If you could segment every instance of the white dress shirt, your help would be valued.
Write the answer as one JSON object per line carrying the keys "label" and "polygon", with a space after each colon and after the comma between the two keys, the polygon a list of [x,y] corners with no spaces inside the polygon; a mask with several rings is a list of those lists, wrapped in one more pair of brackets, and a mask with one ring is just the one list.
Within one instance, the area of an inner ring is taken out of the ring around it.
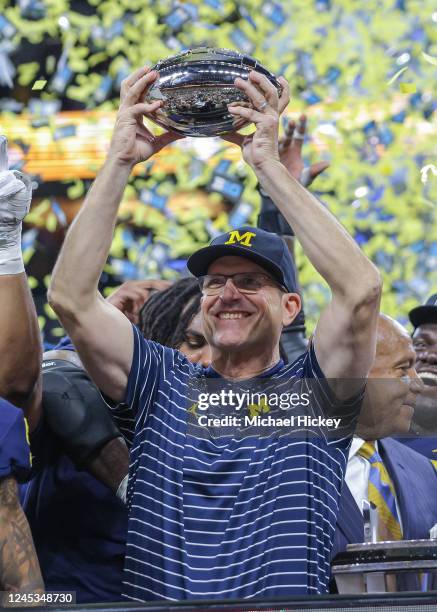
{"label": "white dress shirt", "polygon": [[[357,453],[365,441],[360,438],[355,436],[352,440],[345,476],[345,480],[361,513],[363,513],[362,504],[363,500],[368,501],[368,485],[370,470],[370,462],[365,458]],[[402,519],[397,498],[395,493],[396,508],[398,513],[401,529],[403,532]],[[375,447],[378,452],[378,443],[376,440]]]}

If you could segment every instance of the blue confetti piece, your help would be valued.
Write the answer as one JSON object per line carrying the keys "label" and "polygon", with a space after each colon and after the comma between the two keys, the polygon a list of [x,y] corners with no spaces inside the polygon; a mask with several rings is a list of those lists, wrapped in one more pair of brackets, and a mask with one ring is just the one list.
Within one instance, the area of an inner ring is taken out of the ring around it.
{"label": "blue confetti piece", "polygon": [[309,53],[305,52],[299,52],[297,59],[297,70],[304,78],[307,83],[314,83],[317,79],[317,72],[313,62],[312,57]]}
{"label": "blue confetti piece", "polygon": [[94,94],[94,98],[97,103],[100,103],[106,100],[111,91],[113,82],[111,76],[107,75],[103,77],[97,89],[95,90]]}
{"label": "blue confetti piece", "polygon": [[393,142],[394,138],[393,134],[390,129],[384,126],[382,126],[379,131],[379,138],[381,143],[387,146],[391,144]]}
{"label": "blue confetti piece", "polygon": [[1,33],[4,38],[10,38],[15,34],[16,30],[16,28],[2,15],[0,15],[0,35]]}
{"label": "blue confetti piece", "polygon": [[309,105],[317,104],[317,103],[321,101],[321,99],[315,92],[307,90],[302,93],[302,99]]}
{"label": "blue confetti piece", "polygon": [[130,72],[131,72],[128,65],[124,66],[118,70],[114,79],[114,86],[116,90],[119,90],[121,86],[122,81],[129,76]]}
{"label": "blue confetti piece", "polygon": [[378,220],[383,221],[389,221],[391,220],[395,217],[389,213],[388,214],[382,206],[375,206],[374,205],[373,210],[376,215]]}
{"label": "blue confetti piece", "polygon": [[187,260],[185,259],[171,259],[167,261],[167,266],[181,274],[185,272]]}
{"label": "blue confetti piece", "polygon": [[46,7],[42,1],[36,0],[29,0],[26,2],[20,2],[20,12],[22,17],[29,20],[40,20],[46,16]]}
{"label": "blue confetti piece", "polygon": [[152,243],[153,241],[153,237],[152,233],[150,233],[138,244],[137,242],[138,250],[138,258],[143,254]]}
{"label": "blue confetti piece", "polygon": [[169,251],[169,246],[165,244],[159,242],[155,242],[150,250],[150,258],[156,262],[159,267],[163,267],[166,263],[168,259]]}
{"label": "blue confetti piece", "polygon": [[38,231],[36,228],[32,228],[23,233],[21,243],[23,252],[24,252],[32,248],[34,248],[38,235]]}
{"label": "blue confetti piece", "polygon": [[368,199],[371,203],[375,203],[379,201],[383,196],[385,191],[385,187],[384,186],[380,186],[370,192]]}
{"label": "blue confetti piece", "polygon": [[58,202],[54,199],[50,199],[52,200],[50,201],[52,210],[56,216],[61,226],[66,227],[67,225],[67,219],[65,214]]}
{"label": "blue confetti piece", "polygon": [[136,280],[139,276],[139,271],[136,265],[128,260],[117,259],[113,258],[111,262],[112,267],[115,273],[116,274],[121,277],[122,280]]}
{"label": "blue confetti piece", "polygon": [[422,240],[417,242],[416,242],[409,245],[409,249],[413,252],[415,253],[419,253],[423,250],[424,246],[424,241]]}
{"label": "blue confetti piece", "polygon": [[253,208],[249,203],[241,202],[232,212],[229,217],[229,223],[232,228],[240,227],[246,223],[247,223],[253,212]]}
{"label": "blue confetti piece", "polygon": [[388,254],[384,251],[377,251],[374,255],[374,261],[377,266],[383,269],[389,273],[392,269],[394,261],[393,256]]}
{"label": "blue confetti piece", "polygon": [[72,137],[76,135],[76,126],[74,125],[66,125],[68,126],[63,126],[55,129],[53,135],[53,140],[58,141],[56,140],[61,140],[67,138]]}
{"label": "blue confetti piece", "polygon": [[184,7],[183,5],[184,10],[188,13],[191,20],[196,21],[198,18],[198,8],[193,4],[188,3],[184,3]]}
{"label": "blue confetti piece", "polygon": [[59,94],[63,93],[74,76],[73,71],[66,65],[63,66],[58,68],[52,81],[50,86],[51,90]]}
{"label": "blue confetti piece", "polygon": [[133,233],[129,228],[125,227],[121,232],[121,236],[124,248],[128,249],[136,246],[136,242]]}
{"label": "blue confetti piece", "polygon": [[225,11],[224,10],[224,6],[222,0],[204,0],[204,4],[211,7],[212,8],[221,12]]}
{"label": "blue confetti piece", "polygon": [[234,202],[237,202],[241,196],[244,188],[240,182],[230,180],[223,176],[222,175],[214,174],[213,178],[209,186],[210,191],[215,191],[222,194],[227,198]]}
{"label": "blue confetti piece", "polygon": [[374,134],[376,130],[376,125],[375,121],[371,121],[364,125],[362,129],[365,134],[368,135]]}
{"label": "blue confetti piece", "polygon": [[106,30],[105,36],[106,40],[110,41],[111,40],[116,37],[121,36],[123,33],[125,21],[123,19],[119,19],[115,21],[114,21],[110,27]]}
{"label": "blue confetti piece", "polygon": [[410,35],[411,42],[412,41],[422,43],[426,41],[426,34],[423,28],[419,27],[414,30],[413,31]]}
{"label": "blue confetti piece", "polygon": [[329,32],[328,28],[322,26],[320,27],[316,27],[314,31],[317,34],[321,37],[325,37],[327,36]]}
{"label": "blue confetti piece", "polygon": [[239,28],[235,28],[231,33],[230,38],[237,48],[238,48],[248,55],[252,54],[255,48],[255,46],[243,32]]}
{"label": "blue confetti piece", "polygon": [[409,100],[409,104],[414,108],[416,108],[420,106],[422,102],[422,94],[418,92],[417,92],[410,96]]}
{"label": "blue confetti piece", "polygon": [[267,18],[273,23],[279,27],[285,22],[286,18],[281,5],[272,2],[268,2],[263,4],[262,11],[263,15]]}
{"label": "blue confetti piece", "polygon": [[435,103],[430,105],[424,109],[423,114],[424,118],[427,119],[431,119],[437,107],[437,102]]}
{"label": "blue confetti piece", "polygon": [[402,111],[396,114],[391,117],[392,121],[396,123],[403,123],[406,117],[406,112],[404,111]]}
{"label": "blue confetti piece", "polygon": [[30,98],[28,105],[28,109],[31,114],[43,117],[49,117],[59,112],[62,104],[60,100],[43,100],[35,98]]}
{"label": "blue confetti piece", "polygon": [[183,7],[179,7],[174,10],[168,15],[165,17],[164,21],[172,30],[176,31],[182,28],[182,27],[190,18],[189,13],[182,8]]}
{"label": "blue confetti piece", "polygon": [[408,288],[406,283],[404,281],[398,280],[394,280],[392,283],[392,287],[396,292],[400,292],[404,293],[406,292]]}
{"label": "blue confetti piece", "polygon": [[256,30],[257,28],[256,22],[254,21],[247,8],[243,6],[239,5],[239,11],[241,15],[252,27],[252,28]]}
{"label": "blue confetti piece", "polygon": [[217,165],[215,168],[215,173],[223,175],[227,175],[229,169],[231,165],[231,161],[227,159],[222,159]]}
{"label": "blue confetti piece", "polygon": [[327,11],[331,9],[331,0],[315,0],[315,7],[318,12],[323,12]]}
{"label": "blue confetti piece", "polygon": [[153,190],[147,189],[142,189],[139,196],[141,201],[145,204],[147,204],[161,211],[165,208],[168,198],[164,196],[161,196]]}
{"label": "blue confetti piece", "polygon": [[327,83],[332,83],[336,81],[341,74],[341,72],[338,68],[334,67],[330,67],[332,68],[329,68],[323,80]]}
{"label": "blue confetti piece", "polygon": [[367,243],[365,242],[369,242],[369,235],[364,232],[356,232],[354,237],[356,242],[361,246],[362,245]]}

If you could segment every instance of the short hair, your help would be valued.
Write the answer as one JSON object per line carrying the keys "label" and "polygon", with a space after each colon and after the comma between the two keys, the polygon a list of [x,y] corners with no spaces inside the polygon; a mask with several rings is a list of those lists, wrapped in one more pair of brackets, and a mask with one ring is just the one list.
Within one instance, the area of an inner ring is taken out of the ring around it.
{"label": "short hair", "polygon": [[185,332],[192,319],[200,310],[201,293],[197,279],[191,278],[183,278],[165,290],[154,293],[143,306],[139,314],[139,328],[145,338],[172,348],[179,348],[183,342]]}

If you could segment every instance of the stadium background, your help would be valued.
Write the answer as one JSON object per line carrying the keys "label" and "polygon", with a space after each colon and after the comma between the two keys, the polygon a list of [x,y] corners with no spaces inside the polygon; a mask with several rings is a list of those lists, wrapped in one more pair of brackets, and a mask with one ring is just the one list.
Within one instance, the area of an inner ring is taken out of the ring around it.
{"label": "stadium background", "polygon": [[[437,288],[437,177],[429,166],[437,163],[435,118],[437,62],[437,7],[432,0],[291,0],[279,2],[258,0],[208,0],[185,2],[138,0],[24,0],[0,3],[0,132],[8,135],[12,165],[33,175],[35,183],[33,205],[22,236],[25,261],[46,346],[52,346],[64,333],[45,299],[50,274],[68,225],[76,213],[108,147],[121,81],[132,70],[196,45],[232,48],[254,56],[270,69],[291,81],[292,99],[287,114],[295,119],[302,110],[308,114],[308,137],[303,149],[306,163],[328,159],[331,167],[314,183],[314,189],[381,270],[384,280],[383,311],[406,323],[408,311]],[[255,224],[260,202],[253,173],[241,161],[240,151],[218,139],[187,139],[160,153],[152,162],[138,166],[125,195],[108,263],[100,286],[105,295],[124,280],[152,277],[175,278],[184,273],[186,256],[218,233],[247,222]],[[329,293],[327,287],[298,249],[297,258],[310,330]]]}

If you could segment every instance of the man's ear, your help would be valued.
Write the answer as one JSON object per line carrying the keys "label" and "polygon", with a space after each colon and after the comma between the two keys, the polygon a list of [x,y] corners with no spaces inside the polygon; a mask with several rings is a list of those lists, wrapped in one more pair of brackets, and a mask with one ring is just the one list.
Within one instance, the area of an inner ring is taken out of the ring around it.
{"label": "man's ear", "polygon": [[289,293],[283,295],[282,301],[283,311],[283,315],[282,322],[284,327],[291,324],[301,309],[301,300],[300,296],[296,293]]}

